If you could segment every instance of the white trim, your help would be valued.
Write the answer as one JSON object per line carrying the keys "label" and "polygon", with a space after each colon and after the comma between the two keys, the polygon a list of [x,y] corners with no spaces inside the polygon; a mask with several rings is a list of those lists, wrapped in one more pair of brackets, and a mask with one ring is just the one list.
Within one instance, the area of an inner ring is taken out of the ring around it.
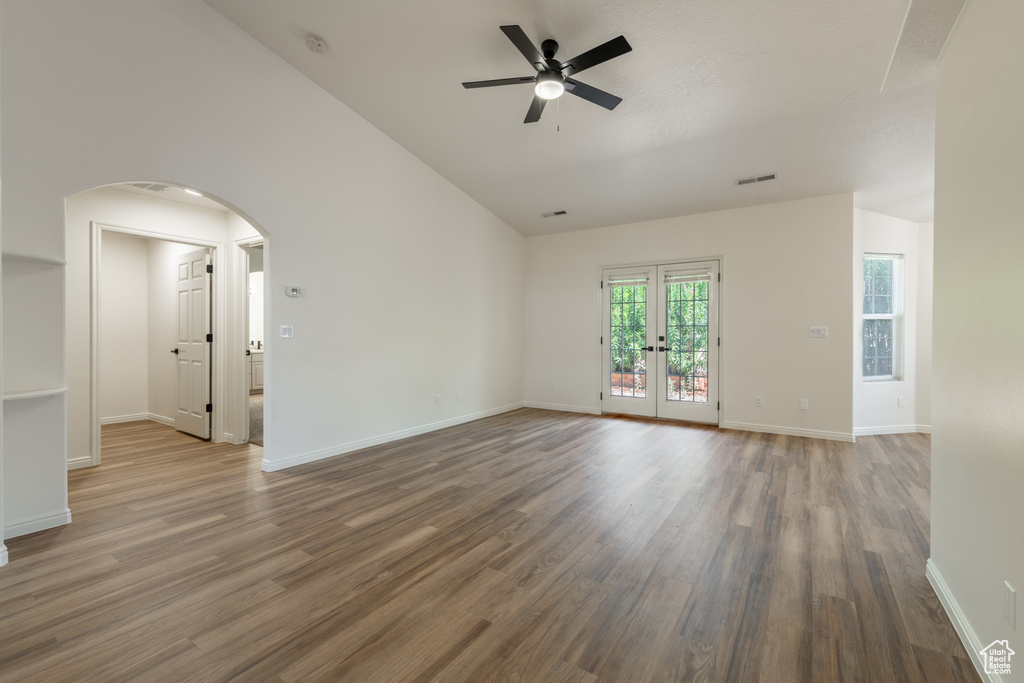
{"label": "white trim", "polygon": [[929,558],[926,563],[926,577],[933,588],[940,602],[943,606],[963,645],[968,652],[980,678],[989,683],[1003,683],[1002,675],[985,673],[985,669],[980,652],[984,646],[973,629],[933,560]]}
{"label": "white trim", "polygon": [[83,456],[79,456],[72,458],[69,457],[67,461],[67,469],[70,470],[78,469],[92,466],[92,458],[88,455]]}
{"label": "white trim", "polygon": [[882,426],[854,428],[853,432],[854,436],[867,436],[876,435],[897,434],[916,433],[918,430],[916,425],[892,425],[890,426]]}
{"label": "white trim", "polygon": [[117,416],[113,416],[101,418],[100,423],[101,425],[105,425],[123,423],[147,420],[149,419],[149,413],[141,413],[139,414],[133,414]]}
{"label": "white trim", "polygon": [[836,432],[808,429],[791,428],[768,425],[742,423],[723,421],[720,428],[727,429],[803,437],[852,443],[856,441],[853,433]]}
{"label": "white trim", "polygon": [[173,427],[175,426],[175,422],[174,418],[165,417],[153,413],[149,413],[146,419],[162,424]]}
{"label": "white trim", "polygon": [[71,522],[71,511],[66,506],[63,510],[40,515],[6,525],[3,530],[4,538],[8,539],[68,524]]}
{"label": "white trim", "polygon": [[923,425],[919,424],[915,426],[918,433],[929,434],[929,436],[932,432],[932,428],[931,425]]}
{"label": "white trim", "polygon": [[2,255],[3,260],[8,261],[25,263],[29,264],[44,265],[61,266],[66,265],[66,261],[62,258],[31,254],[5,251]]}
{"label": "white trim", "polygon": [[600,408],[580,406],[575,406],[563,404],[544,403],[529,401],[523,403],[524,407],[543,410],[600,415],[602,414]]}
{"label": "white trim", "polygon": [[470,422],[522,408],[524,403],[517,403],[419,426],[357,441],[308,452],[285,459],[272,462],[264,458],[260,468],[266,472],[273,472],[366,448]]}
{"label": "white trim", "polygon": [[0,566],[3,566],[7,564],[9,560],[8,551],[6,547],[3,543],[0,543]]}
{"label": "white trim", "polygon": [[55,396],[63,394],[67,392],[67,387],[57,387],[55,388],[31,391],[3,393],[3,401],[21,400],[25,400]]}

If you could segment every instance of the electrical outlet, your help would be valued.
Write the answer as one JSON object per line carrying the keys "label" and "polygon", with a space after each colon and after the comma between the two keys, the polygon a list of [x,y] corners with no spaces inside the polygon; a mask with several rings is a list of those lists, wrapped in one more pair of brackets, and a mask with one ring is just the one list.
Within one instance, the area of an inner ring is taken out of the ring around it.
{"label": "electrical outlet", "polygon": [[1016,628],[1016,615],[1017,611],[1016,602],[1016,591],[1009,583],[1004,581],[1004,617],[1014,631]]}
{"label": "electrical outlet", "polygon": [[763,397],[761,396],[755,396],[755,407],[763,407]]}
{"label": "electrical outlet", "polygon": [[905,404],[904,397],[900,396],[897,400],[898,406],[899,408],[903,408]]}
{"label": "electrical outlet", "polygon": [[808,410],[808,400],[806,399],[800,399],[799,404],[800,410]]}
{"label": "electrical outlet", "polygon": [[462,390],[459,390],[457,394],[457,399],[458,401],[462,401],[463,399],[463,394]]}
{"label": "electrical outlet", "polygon": [[281,338],[294,338],[294,327],[291,325],[282,325],[280,329],[280,334]]}
{"label": "electrical outlet", "polygon": [[435,395],[434,400],[434,404],[435,406],[439,406],[441,401],[441,395]]}

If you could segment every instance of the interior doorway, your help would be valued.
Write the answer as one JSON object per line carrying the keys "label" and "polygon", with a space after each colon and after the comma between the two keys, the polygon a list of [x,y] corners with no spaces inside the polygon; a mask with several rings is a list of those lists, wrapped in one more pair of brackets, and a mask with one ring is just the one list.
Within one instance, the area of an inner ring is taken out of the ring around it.
{"label": "interior doorway", "polygon": [[602,412],[665,418],[713,424],[719,424],[719,352],[720,262],[712,260],[683,262],[636,267],[605,269],[602,273]]}
{"label": "interior doorway", "polygon": [[265,305],[265,268],[266,256],[265,243],[261,240],[245,242],[239,245],[244,250],[246,266],[244,270],[246,275],[245,284],[247,294],[246,309],[246,321],[247,339],[245,353],[248,360],[248,441],[256,445],[264,446],[264,405],[266,362],[266,340],[264,315]]}

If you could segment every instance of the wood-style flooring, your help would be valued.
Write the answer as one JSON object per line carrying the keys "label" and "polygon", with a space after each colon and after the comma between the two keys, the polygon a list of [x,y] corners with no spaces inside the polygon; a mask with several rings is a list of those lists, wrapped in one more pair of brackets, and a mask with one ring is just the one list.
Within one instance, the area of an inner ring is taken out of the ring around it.
{"label": "wood-style flooring", "polygon": [[103,426],[103,465],[68,473],[73,524],[8,541],[11,563],[0,569],[0,681],[17,681],[468,681],[601,681],[944,682],[980,680],[923,573],[929,550],[929,440],[921,435],[866,437],[853,444],[722,430],[665,422],[521,410],[273,474],[260,472],[260,447],[208,444],[149,421]]}

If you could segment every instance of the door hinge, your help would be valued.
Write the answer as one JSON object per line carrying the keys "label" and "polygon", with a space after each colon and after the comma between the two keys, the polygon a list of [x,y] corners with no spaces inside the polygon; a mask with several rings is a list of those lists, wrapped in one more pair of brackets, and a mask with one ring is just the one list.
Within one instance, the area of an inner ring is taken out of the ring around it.
{"label": "door hinge", "polygon": [[212,404],[208,403],[206,406],[205,411],[208,413],[212,413],[213,408]]}
{"label": "door hinge", "polygon": [[720,346],[721,344],[721,340],[719,336],[717,340],[717,345]]}
{"label": "door hinge", "polygon": [[603,336],[601,336],[600,339],[600,344],[603,345]]}
{"label": "door hinge", "polygon": [[208,333],[206,336],[206,341],[208,342],[212,342],[213,340],[213,335],[212,333]]}
{"label": "door hinge", "polygon": [[603,289],[603,279],[600,283],[600,288]]}
{"label": "door hinge", "polygon": [[721,282],[721,273],[718,273],[717,276],[717,281],[720,282]]}
{"label": "door hinge", "polygon": [[599,397],[600,395],[600,400],[603,400],[603,391],[601,391]]}
{"label": "door hinge", "polygon": [[211,264],[207,264],[206,267],[206,272],[209,273],[213,273],[213,265]]}
{"label": "door hinge", "polygon": [[717,402],[717,405],[716,410],[720,410],[720,402]]}

